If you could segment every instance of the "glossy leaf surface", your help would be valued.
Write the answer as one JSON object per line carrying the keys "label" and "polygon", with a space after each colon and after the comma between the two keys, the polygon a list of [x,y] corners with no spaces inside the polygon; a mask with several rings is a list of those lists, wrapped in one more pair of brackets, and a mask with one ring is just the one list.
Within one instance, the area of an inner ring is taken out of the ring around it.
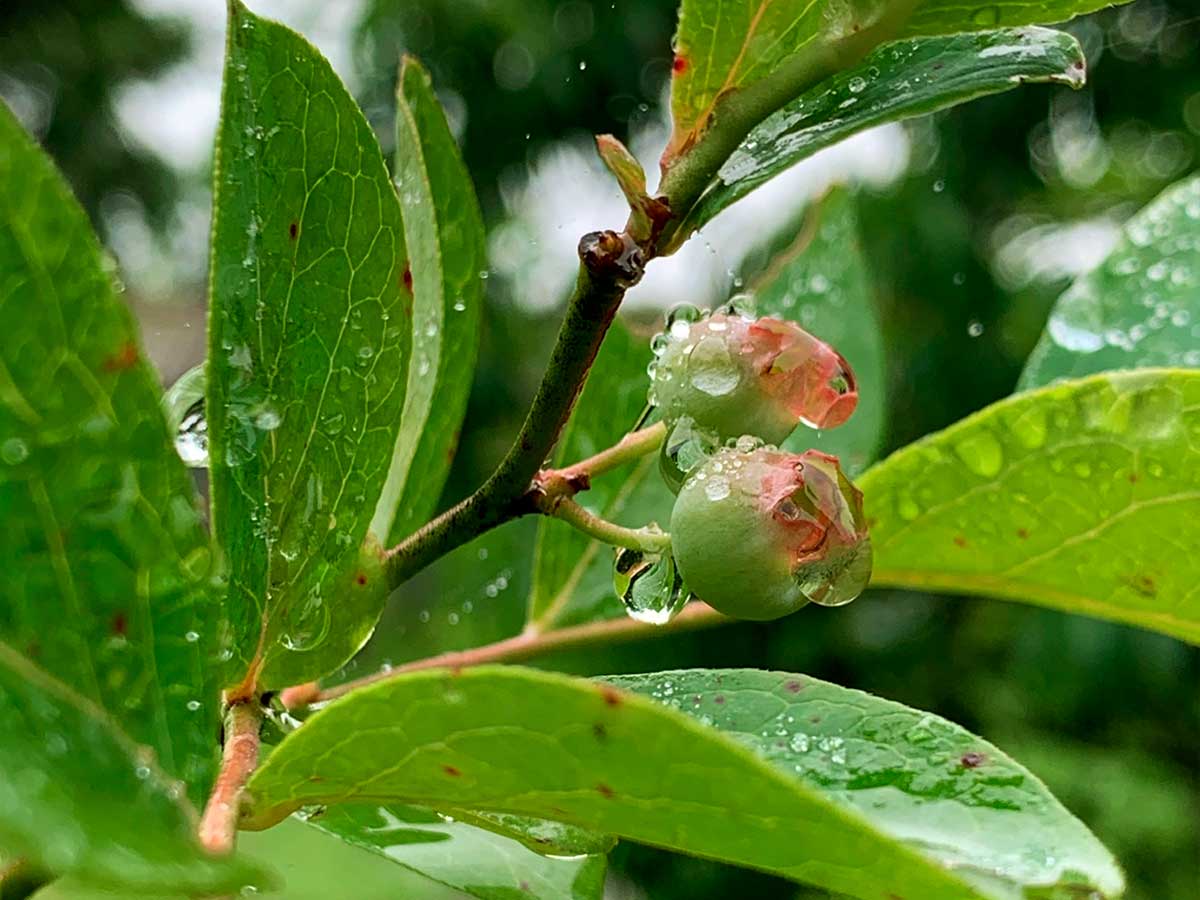
{"label": "glossy leaf surface", "polygon": [[995,0],[991,3],[986,0],[918,0],[904,30],[904,34],[915,35],[948,34],[989,28],[1058,23],[1108,7],[1122,4],[1129,0]]}
{"label": "glossy leaf surface", "polygon": [[156,764],[151,754],[128,739],[100,709],[42,671],[5,644],[0,644],[0,833],[0,843],[54,874],[71,874],[91,883],[127,891],[180,890],[215,893],[236,890],[259,877],[254,870],[236,859],[214,859],[202,849],[196,836],[196,816],[183,794],[183,785],[170,779]]}
{"label": "glossy leaf surface", "polygon": [[1009,90],[1027,82],[1056,82],[1078,87],[1084,82],[1084,59],[1077,40],[1066,33],[1040,28],[1026,28],[903,40],[880,47],[856,65],[824,81],[794,99],[759,124],[724,163],[713,182],[690,214],[688,230],[699,228],[725,208],[801,160],[868,128],[941,110],[983,96]]}
{"label": "glossy leaf surface", "polygon": [[54,168],[4,106],[0,104],[0,316],[7,325],[0,347],[0,561],[4,574],[0,637],[81,695],[105,708],[134,740],[152,747],[165,771],[186,781],[199,802],[215,769],[218,687],[213,667],[220,616],[208,587],[209,555],[191,481],[176,454],[162,413],[156,375],[146,362],[132,317],[113,289],[113,281],[85,215]]}
{"label": "glossy leaf surface", "polygon": [[1197,558],[1196,518],[1200,508],[1200,372],[1181,370],[1139,370],[1098,375],[1016,395],[901,450],[868,471],[860,480],[875,553],[874,583],[1005,598],[1132,624],[1200,644],[1200,595],[1191,562]]}
{"label": "glossy leaf surface", "polygon": [[892,894],[932,899],[1005,898],[1071,881],[1113,897],[1121,892],[1121,876],[1105,849],[1028,773],[993,747],[935,716],[800,676],[752,671],[677,672],[615,680],[659,701],[593,682],[530,670],[488,667],[460,672],[426,671],[368,687],[320,711],[281,745],[250,782],[250,825],[266,825],[303,803],[385,800],[461,805],[555,818],[662,847],[746,865],[863,898]]}
{"label": "glossy leaf surface", "polygon": [[325,60],[298,34],[254,15],[231,0],[222,114],[217,140],[210,311],[207,409],[214,531],[227,556],[235,668],[229,679],[276,688],[325,675],[354,653],[370,633],[387,593],[373,568],[375,550],[363,542],[393,455],[404,400],[412,318],[400,208],[377,142],[364,117]]}
{"label": "glossy leaf surface", "polygon": [[368,850],[438,882],[485,900],[506,896],[526,896],[534,900],[598,900],[603,891],[605,864],[604,855],[554,858],[541,855],[511,839],[459,821],[451,821],[429,810],[402,805],[376,806],[349,805],[332,807],[310,821],[313,825],[352,844]]}
{"label": "glossy leaf surface", "polygon": [[387,479],[371,529],[390,546],[417,529],[433,514],[448,474],[471,385],[478,346],[483,287],[482,273],[486,268],[483,224],[472,184],[427,74],[414,59],[404,60],[397,97],[396,185],[401,205],[411,269],[404,282],[413,293],[413,345],[404,410],[398,440]]}
{"label": "glossy leaf surface", "polygon": [[1022,390],[1108,370],[1161,366],[1200,367],[1200,177],[1194,177],[1170,188],[1126,223],[1120,242],[1102,265],[1079,279],[1056,302],[1042,338],[1028,360],[1019,385]]}

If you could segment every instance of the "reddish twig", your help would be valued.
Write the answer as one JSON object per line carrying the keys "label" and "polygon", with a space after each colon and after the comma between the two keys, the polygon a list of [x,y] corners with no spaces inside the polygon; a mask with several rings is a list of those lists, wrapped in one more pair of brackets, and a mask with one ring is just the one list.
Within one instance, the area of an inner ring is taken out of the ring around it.
{"label": "reddish twig", "polygon": [[316,684],[303,685],[285,690],[280,695],[281,702],[290,709],[338,698],[359,688],[411,672],[432,668],[464,668],[488,663],[521,661],[548,653],[597,643],[636,639],[717,625],[729,620],[705,604],[694,601],[665,626],[650,625],[625,617],[600,621],[541,633],[528,631],[498,642],[461,651],[450,652],[414,661],[349,682],[321,690]]}
{"label": "reddish twig", "polygon": [[233,852],[241,798],[245,784],[257,766],[260,742],[260,732],[263,716],[261,704],[255,699],[233,703],[229,708],[226,717],[223,753],[220,771],[201,820],[199,834],[203,846],[211,852],[221,854]]}

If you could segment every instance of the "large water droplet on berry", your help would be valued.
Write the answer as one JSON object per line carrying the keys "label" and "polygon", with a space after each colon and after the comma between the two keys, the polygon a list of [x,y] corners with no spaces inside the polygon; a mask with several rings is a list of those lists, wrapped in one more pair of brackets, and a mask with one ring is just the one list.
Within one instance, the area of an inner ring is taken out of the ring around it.
{"label": "large water droplet on berry", "polygon": [[628,615],[638,621],[656,625],[666,624],[683,608],[690,596],[670,552],[658,553],[618,547],[614,562],[614,589],[624,604]]}
{"label": "large water droplet on berry", "polygon": [[693,419],[685,416],[679,419],[670,430],[660,449],[659,458],[660,473],[672,492],[677,493],[685,480],[696,469],[708,460],[709,456],[719,448],[719,442],[715,434],[696,427]]}
{"label": "large water droplet on berry", "polygon": [[872,570],[873,554],[862,508],[862,495],[842,473],[836,459],[813,450],[804,454],[798,473],[801,480],[796,489],[776,502],[772,510],[773,519],[787,530],[795,560],[792,574],[802,594],[811,602],[825,606],[841,606],[857,598],[868,585]]}
{"label": "large water droplet on berry", "polygon": [[741,372],[732,358],[727,346],[727,342],[720,336],[713,334],[700,339],[693,348],[688,358],[687,365],[688,376],[693,386],[709,396],[716,397],[727,395],[737,387],[741,379]]}
{"label": "large water droplet on berry", "polygon": [[208,448],[207,425],[204,406],[206,385],[205,365],[201,364],[185,372],[171,387],[163,397],[163,407],[169,426],[175,434],[174,443],[176,451],[186,465],[196,468],[206,468],[208,464]]}

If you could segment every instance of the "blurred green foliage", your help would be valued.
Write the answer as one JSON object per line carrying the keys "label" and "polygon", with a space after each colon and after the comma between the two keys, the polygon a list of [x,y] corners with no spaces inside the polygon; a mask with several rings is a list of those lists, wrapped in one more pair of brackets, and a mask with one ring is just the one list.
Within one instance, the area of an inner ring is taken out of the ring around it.
{"label": "blurred green foliage", "polygon": [[[910,126],[913,166],[892,188],[862,197],[864,238],[873,263],[889,358],[890,447],[899,446],[1010,392],[1053,299],[1068,283],[1061,263],[1077,251],[1076,241],[1050,231],[1048,259],[1005,267],[1003,248],[1032,229],[1107,217],[1118,221],[1200,163],[1200,14],[1194,0],[1139,0],[1070,25],[1089,55],[1090,84],[1083,92],[1037,86],[982,100]],[[1138,630],[1012,604],[874,591],[844,610],[807,610],[769,626],[741,626],[549,658],[544,664],[581,672],[628,672],[688,665],[765,667],[801,671],[940,713],[993,740],[1033,768],[1128,867],[1131,900],[1189,900],[1200,892],[1200,651]],[[558,141],[610,130],[622,138],[658,116],[670,59],[674,0],[370,0],[357,32],[359,96],[388,148],[397,57],[407,51],[424,60],[457,129],[491,225],[503,219],[505,186],[523,178],[536,153]],[[167,65],[185,49],[187,36],[118,2],[8,2],[0,6],[0,93],[31,92],[49,100],[38,131],[92,213],[111,190],[132,191],[155,222],[179,190],[166,161],[152,159],[121,138],[111,110],[116,85]],[[522,622],[533,523],[519,521],[463,549],[394,596],[378,634],[348,674],[512,634]],[[521,311],[498,278],[492,279],[476,388],[445,503],[472,489],[503,451],[534,388],[556,322]],[[622,844],[613,858],[615,896],[662,899],[818,897],[766,876]]]}

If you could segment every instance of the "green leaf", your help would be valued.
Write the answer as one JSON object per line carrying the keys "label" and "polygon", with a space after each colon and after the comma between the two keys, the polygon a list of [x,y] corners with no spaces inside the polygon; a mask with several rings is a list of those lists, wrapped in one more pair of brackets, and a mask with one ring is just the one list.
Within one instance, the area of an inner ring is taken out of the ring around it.
{"label": "green leaf", "polygon": [[919,0],[903,31],[904,35],[932,35],[974,31],[991,28],[1058,23],[1105,8],[1123,4],[1129,0],[990,0],[974,0],[968,3],[961,0]]}
{"label": "green leaf", "polygon": [[[249,858],[269,860],[278,883],[274,889],[265,889],[251,895],[257,900],[379,900],[418,898],[422,900],[463,900],[464,895],[399,867],[385,859],[309,826],[294,817],[267,831],[256,833],[243,832],[238,836],[239,851]],[[74,879],[61,879],[34,895],[35,900],[128,900],[127,892],[115,893],[91,889]],[[186,900],[178,891],[143,898],[147,900]]]}
{"label": "green leaf", "polygon": [[[534,559],[534,572],[527,619],[541,627],[556,626],[625,614],[612,586],[613,549],[607,544],[593,540],[560,520],[544,517],[539,520]],[[555,454],[554,466],[563,466],[588,457],[615,444],[635,424],[646,405],[646,368],[652,358],[648,340],[633,336],[619,319],[609,330]],[[611,520],[637,527],[656,519],[665,525],[671,510],[671,496],[658,475],[655,454],[623,466],[595,480],[579,501]]]}
{"label": "green leaf", "polygon": [[149,753],[122,733],[103,711],[39,669],[6,644],[0,644],[0,787],[0,844],[55,874],[73,874],[92,883],[132,891],[179,890],[213,893],[235,890],[260,877],[255,869],[234,858],[211,858],[196,838],[196,816],[183,794],[183,786],[160,770]]}
{"label": "green leaf", "polygon": [[108,710],[133,740],[152,747],[165,771],[187,782],[195,800],[203,797],[215,768],[218,690],[213,668],[220,614],[209,588],[209,554],[191,480],[173,448],[162,413],[156,375],[144,359],[132,317],[117,295],[86,216],[53,166],[0,103],[0,316],[8,325],[0,345],[0,562],[4,572],[4,598],[0,606],[0,638],[35,660],[78,693]]}
{"label": "green leaf", "polygon": [[1028,28],[905,40],[879,47],[857,65],[819,83],[778,110],[753,129],[721,167],[716,177],[688,216],[688,223],[679,232],[685,235],[707,223],[722,210],[798,162],[850,136],[881,124],[935,112],[980,97],[1005,91],[1027,82],[1055,82],[1081,87],[1084,76],[1084,58],[1076,39],[1066,33],[1040,28]]}
{"label": "green leaf", "polygon": [[679,22],[674,41],[675,60],[671,88],[672,133],[663,157],[665,165],[688,150],[712,123],[719,99],[758,82],[773,74],[785,61],[816,42],[821,33],[834,27],[825,19],[826,0],[732,0],[683,0],[680,6]]}
{"label": "green leaf", "polygon": [[1101,266],[1080,278],[1056,301],[1045,332],[1027,362],[1018,387],[1023,390],[1062,380],[1109,370],[1161,366],[1200,367],[1200,345],[1197,328],[1200,323],[1200,177],[1194,177],[1168,189],[1125,224],[1120,242]]}
{"label": "green leaf", "polygon": [[752,867],[871,900],[890,894],[933,900],[1007,898],[1068,881],[1112,898],[1122,890],[1122,877],[1106,850],[1054,800],[1036,779],[993,747],[935,716],[799,676],[751,671],[666,673],[616,681],[656,695],[662,702],[585,680],[508,667],[415,673],[363,689],[325,708],[285,740],[251,780],[249,825],[268,825],[304,803],[382,801],[459,805],[549,817],[661,847]]}
{"label": "green leaf", "polygon": [[353,805],[332,807],[309,820],[311,824],[352,844],[371,851],[438,882],[484,900],[507,897],[528,897],[535,900],[598,900],[603,892],[605,861],[603,856],[556,858],[540,855],[512,840],[459,821],[451,821],[429,810],[395,804],[384,807]]}
{"label": "green leaf", "polygon": [[1200,644],[1200,593],[1196,589],[1195,522],[1200,496],[1200,372],[1181,370],[1143,370],[1095,376],[1013,396],[891,455],[860,478],[875,556],[874,583],[1011,599],[1136,625]]}
{"label": "green leaf", "polygon": [[387,592],[378,572],[378,553],[365,536],[386,477],[404,403],[412,314],[400,207],[376,140],[361,112],[325,60],[303,38],[279,24],[258,18],[231,0],[221,123],[217,137],[207,399],[214,531],[228,558],[235,679],[267,689],[310,680],[332,671],[359,648],[374,626]]}
{"label": "green leaf", "polygon": [[396,179],[403,216],[406,243],[410,251],[413,300],[413,343],[406,398],[399,436],[386,483],[370,530],[391,544],[418,529],[435,510],[448,473],[470,391],[478,347],[483,285],[480,273],[486,269],[483,223],[471,181],[426,73],[414,59],[406,58],[401,69],[398,93]]}
{"label": "green leaf", "polygon": [[875,459],[882,442],[886,416],[884,350],[869,267],[860,241],[856,203],[848,193],[839,189],[809,211],[794,239],[773,257],[762,274],[750,285],[759,314],[792,320],[838,350],[850,364],[856,376],[859,393],[858,406],[848,422],[838,428],[815,431],[801,424],[782,446],[795,453],[814,447],[839,457],[847,474],[855,476]]}

